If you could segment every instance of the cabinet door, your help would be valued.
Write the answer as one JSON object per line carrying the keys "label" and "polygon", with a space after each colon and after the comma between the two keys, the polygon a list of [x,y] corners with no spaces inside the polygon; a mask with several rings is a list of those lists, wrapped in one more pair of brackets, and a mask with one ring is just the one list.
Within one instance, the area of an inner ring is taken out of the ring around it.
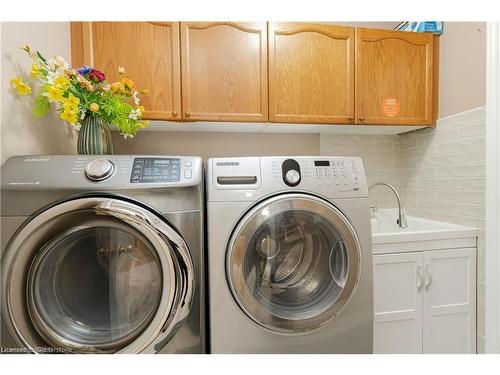
{"label": "cabinet door", "polygon": [[374,353],[380,354],[403,353],[409,354],[422,353],[422,299],[423,287],[422,260],[423,256],[421,252],[410,253],[374,255],[374,262]]}
{"label": "cabinet door", "polygon": [[354,28],[320,24],[290,23],[271,22],[269,26],[269,97],[270,121],[289,123],[313,123],[352,124],[354,119]]}
{"label": "cabinet door", "polygon": [[424,263],[425,285],[423,314],[424,318],[423,349],[424,353],[476,353],[476,331],[476,273],[476,248],[468,249],[443,250],[424,252]]}
{"label": "cabinet door", "polygon": [[358,28],[356,32],[356,124],[380,124],[431,125],[434,121],[434,99],[435,71],[437,72],[437,62],[434,58],[434,39],[432,34]]}
{"label": "cabinet door", "polygon": [[244,23],[226,22],[181,22],[182,68],[182,88],[183,120],[235,121],[267,121],[268,117],[267,82],[267,35],[265,22],[258,23],[248,22]]}
{"label": "cabinet door", "polygon": [[179,22],[95,22],[87,23],[73,22],[71,26],[72,36],[72,65],[77,66],[88,64],[105,73],[108,81],[112,82],[118,80],[118,67],[125,67],[126,76],[132,79],[138,87],[147,89],[148,93],[142,97],[142,103],[146,110],[144,117],[150,119],[173,120],[180,119],[181,106],[180,85],[180,63]]}

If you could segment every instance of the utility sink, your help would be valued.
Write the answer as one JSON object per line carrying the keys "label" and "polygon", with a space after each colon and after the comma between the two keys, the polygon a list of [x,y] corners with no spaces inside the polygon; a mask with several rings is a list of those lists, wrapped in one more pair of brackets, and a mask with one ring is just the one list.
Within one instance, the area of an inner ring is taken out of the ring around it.
{"label": "utility sink", "polygon": [[[378,252],[378,245],[389,244],[399,244],[403,251],[411,251],[411,243],[427,241],[427,246],[440,248],[440,241],[455,239],[473,238],[474,242],[477,235],[477,228],[454,224],[408,215],[406,217],[408,228],[404,229],[400,228],[397,223],[398,213],[398,209],[379,209],[371,213],[372,241],[374,248],[374,252]],[[432,244],[428,241],[435,241]],[[466,241],[471,244],[472,242]]]}

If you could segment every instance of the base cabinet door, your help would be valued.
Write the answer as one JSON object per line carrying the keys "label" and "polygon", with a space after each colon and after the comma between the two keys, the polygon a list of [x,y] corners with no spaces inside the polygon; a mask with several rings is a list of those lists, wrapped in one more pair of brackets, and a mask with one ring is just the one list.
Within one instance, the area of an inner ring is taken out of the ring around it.
{"label": "base cabinet door", "polygon": [[476,248],[443,250],[424,252],[424,274],[423,315],[423,353],[476,353],[476,261]]}
{"label": "base cabinet door", "polygon": [[374,353],[379,354],[402,353],[422,353],[422,305],[423,277],[422,262],[423,256],[421,252],[409,253],[374,255]]}

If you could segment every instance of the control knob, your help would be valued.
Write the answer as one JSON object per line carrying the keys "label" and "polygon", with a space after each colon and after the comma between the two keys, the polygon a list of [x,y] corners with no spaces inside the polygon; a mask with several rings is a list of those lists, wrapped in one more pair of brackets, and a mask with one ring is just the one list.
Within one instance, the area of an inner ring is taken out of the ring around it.
{"label": "control knob", "polygon": [[93,181],[101,181],[106,179],[110,177],[114,170],[114,166],[112,162],[106,159],[96,159],[87,164],[85,169],[85,173],[88,178]]}
{"label": "control knob", "polygon": [[286,172],[285,179],[288,184],[292,186],[296,185],[299,182],[300,178],[300,174],[297,170],[291,169],[290,170]]}

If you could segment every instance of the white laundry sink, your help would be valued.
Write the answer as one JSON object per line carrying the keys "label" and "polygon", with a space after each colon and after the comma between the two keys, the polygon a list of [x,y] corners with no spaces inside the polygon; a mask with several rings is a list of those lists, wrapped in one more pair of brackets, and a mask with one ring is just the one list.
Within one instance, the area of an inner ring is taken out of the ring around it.
{"label": "white laundry sink", "polygon": [[477,229],[472,227],[465,226],[408,215],[406,217],[408,228],[404,229],[400,228],[397,223],[398,215],[398,209],[379,209],[371,215],[373,253],[379,253],[413,251],[418,247],[421,251],[423,246],[428,249],[439,249],[451,245],[450,240],[457,246],[476,246]]}

